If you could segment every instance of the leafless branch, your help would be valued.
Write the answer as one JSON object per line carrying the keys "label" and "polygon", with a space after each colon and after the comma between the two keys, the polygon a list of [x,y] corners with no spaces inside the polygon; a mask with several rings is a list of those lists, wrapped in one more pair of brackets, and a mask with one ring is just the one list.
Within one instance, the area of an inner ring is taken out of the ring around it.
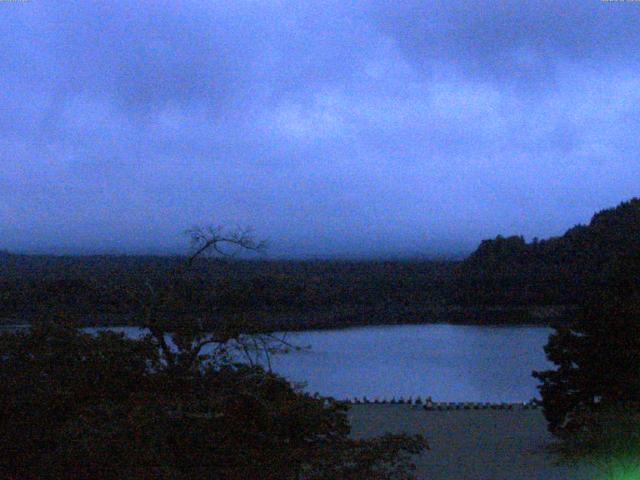
{"label": "leafless branch", "polygon": [[[232,257],[239,252],[245,250],[260,253],[266,249],[266,243],[255,239],[254,232],[250,228],[231,230],[226,230],[222,227],[195,227],[185,232],[190,236],[192,251],[183,266],[175,270],[165,288],[158,292],[150,282],[146,284],[149,291],[149,295],[143,317],[142,326],[147,328],[151,337],[159,348],[165,362],[169,366],[189,369],[196,365],[205,347],[215,345],[212,352],[206,354],[208,359],[214,357],[221,351],[227,351],[228,340],[234,340],[236,350],[244,355],[250,365],[254,366],[259,362],[262,355],[266,358],[267,368],[271,370],[271,353],[286,352],[293,349],[301,349],[286,340],[286,334],[281,337],[268,333],[254,333],[246,336],[240,335],[241,329],[233,328],[229,332],[223,327],[216,332],[205,333],[206,326],[197,322],[185,330],[171,325],[159,318],[161,304],[169,298],[180,274],[187,272],[198,258],[210,254],[226,257]],[[165,337],[168,333],[175,347]]]}
{"label": "leafless branch", "polygon": [[[266,241],[256,241],[252,228],[240,228],[230,232],[225,231],[223,227],[211,227],[205,228],[199,227],[195,227],[185,232],[190,236],[193,252],[187,259],[186,265],[189,269],[196,259],[209,253],[215,253],[221,256],[228,257],[233,257],[240,251],[244,250],[262,253],[266,248]],[[224,246],[233,248],[235,251],[230,253]]]}

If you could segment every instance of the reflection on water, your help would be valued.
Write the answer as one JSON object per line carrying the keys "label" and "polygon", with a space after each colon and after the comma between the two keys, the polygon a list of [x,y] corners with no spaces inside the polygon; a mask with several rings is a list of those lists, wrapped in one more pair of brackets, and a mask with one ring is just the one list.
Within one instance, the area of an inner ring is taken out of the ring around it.
{"label": "reflection on water", "polygon": [[[536,380],[531,377],[531,371],[549,368],[543,349],[551,329],[544,327],[499,327],[433,324],[425,325],[376,326],[347,329],[287,333],[287,340],[299,346],[311,345],[311,349],[271,356],[273,370],[294,382],[307,382],[306,390],[341,399],[365,396],[372,400],[378,398],[430,396],[436,401],[520,402],[537,397]],[[140,335],[141,330],[129,327],[112,328],[134,337]]]}
{"label": "reflection on water", "polygon": [[366,396],[370,399],[378,398],[430,396],[437,401],[463,401],[506,402],[527,401],[537,396],[536,380],[531,377],[531,371],[549,367],[542,349],[552,329],[541,327],[486,327],[435,324],[428,325],[379,326],[337,330],[291,333],[287,338],[300,345],[311,345],[311,350],[275,356],[272,360],[273,369],[293,381],[307,381],[307,390],[341,399]]}

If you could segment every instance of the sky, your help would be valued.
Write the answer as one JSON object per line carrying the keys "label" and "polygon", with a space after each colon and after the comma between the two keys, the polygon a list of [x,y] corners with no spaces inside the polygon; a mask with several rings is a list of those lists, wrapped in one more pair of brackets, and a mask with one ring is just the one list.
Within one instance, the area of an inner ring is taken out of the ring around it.
{"label": "sky", "polygon": [[179,253],[189,245],[183,231],[198,224],[253,228],[257,237],[267,240],[271,257],[401,257],[455,255],[471,251],[484,238],[521,233],[526,238],[556,236],[575,224],[588,222],[593,213],[640,194],[640,1],[562,0],[438,1],[122,0],[96,1],[0,0],[0,250],[46,253]]}

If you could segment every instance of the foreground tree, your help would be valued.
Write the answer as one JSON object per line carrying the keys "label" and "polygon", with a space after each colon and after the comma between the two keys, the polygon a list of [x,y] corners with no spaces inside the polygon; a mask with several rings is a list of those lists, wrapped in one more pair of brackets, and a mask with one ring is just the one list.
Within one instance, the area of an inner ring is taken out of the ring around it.
{"label": "foreground tree", "polygon": [[250,356],[250,346],[269,352],[271,334],[258,335],[239,324],[219,325],[202,319],[168,314],[179,274],[183,276],[202,254],[226,247],[253,248],[257,245],[247,235],[229,236],[212,229],[197,237],[193,256],[160,289],[152,287],[140,313],[140,323],[149,333],[136,340],[110,331],[89,334],[62,318],[44,318],[24,331],[6,332],[0,338],[0,477],[27,479],[231,479],[410,479],[411,457],[428,447],[421,436],[390,435],[366,441],[350,439],[346,405],[329,398],[308,395],[262,367],[238,362],[235,350]]}
{"label": "foreground tree", "polygon": [[640,478],[640,411],[635,407],[628,405],[622,404],[617,406],[609,405],[604,405],[597,409],[584,413],[581,428],[570,435],[563,435],[560,441],[554,444],[555,448],[565,461],[581,463],[587,462],[598,469],[601,473],[598,478],[610,480],[633,479]]}
{"label": "foreground tree", "polygon": [[558,439],[556,446],[565,459],[572,461],[589,462],[601,471],[603,478],[640,478],[640,252],[621,258],[610,281],[604,284],[596,281],[588,290],[592,293],[582,306],[573,324],[556,329],[545,348],[548,359],[557,365],[557,369],[533,373],[542,382],[539,388],[549,429]]}
{"label": "foreground tree", "polygon": [[587,427],[592,413],[606,408],[626,405],[631,407],[640,405],[640,254],[622,258],[605,290],[601,287],[591,289],[590,296],[581,307],[572,325],[557,328],[545,348],[548,359],[556,365],[557,369],[533,373],[534,377],[541,380],[540,390],[545,415],[549,423],[549,430],[560,437],[574,434]]}

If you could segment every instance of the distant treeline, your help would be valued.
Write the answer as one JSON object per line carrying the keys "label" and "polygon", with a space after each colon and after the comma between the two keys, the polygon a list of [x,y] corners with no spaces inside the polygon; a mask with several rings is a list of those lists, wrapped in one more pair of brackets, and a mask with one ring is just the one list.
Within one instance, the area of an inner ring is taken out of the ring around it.
{"label": "distant treeline", "polygon": [[522,236],[504,237],[483,241],[477,250],[456,268],[450,301],[463,304],[507,305],[560,304],[574,304],[590,292],[606,288],[615,269],[624,266],[626,258],[640,251],[640,199],[635,198],[611,209],[604,210],[594,215],[588,226],[578,225],[567,231],[563,236],[526,243]]}
{"label": "distant treeline", "polygon": [[309,261],[233,260],[214,258],[200,258],[188,272],[175,274],[185,262],[185,257],[126,256],[37,256],[0,253],[0,320],[20,322],[41,314],[56,311],[79,317],[89,322],[104,323],[129,323],[153,301],[153,295],[164,292],[157,315],[198,315],[210,319],[239,317],[266,328],[283,329],[320,328],[374,324],[417,323],[440,321],[467,323],[543,323],[552,321],[568,309],[551,307],[576,305],[586,295],[606,288],[613,271],[624,263],[626,256],[640,252],[640,199],[633,199],[614,208],[596,213],[588,226],[576,226],[559,237],[527,243],[521,235],[484,241],[464,262],[412,261]]}
{"label": "distant treeline", "polygon": [[134,317],[149,301],[154,292],[167,291],[167,282],[172,282],[170,298],[163,299],[160,314],[177,315],[229,316],[241,314],[257,318],[263,313],[285,326],[302,314],[312,314],[318,318],[314,323],[335,324],[343,316],[348,324],[384,323],[385,312],[416,314],[444,303],[454,264],[445,262],[408,262],[394,261],[366,262],[344,261],[249,261],[210,258],[198,260],[189,272],[171,276],[186,260],[181,257],[96,256],[33,256],[2,254],[0,258],[0,310],[2,319],[21,319],[52,311],[59,311],[82,317],[121,319]]}

